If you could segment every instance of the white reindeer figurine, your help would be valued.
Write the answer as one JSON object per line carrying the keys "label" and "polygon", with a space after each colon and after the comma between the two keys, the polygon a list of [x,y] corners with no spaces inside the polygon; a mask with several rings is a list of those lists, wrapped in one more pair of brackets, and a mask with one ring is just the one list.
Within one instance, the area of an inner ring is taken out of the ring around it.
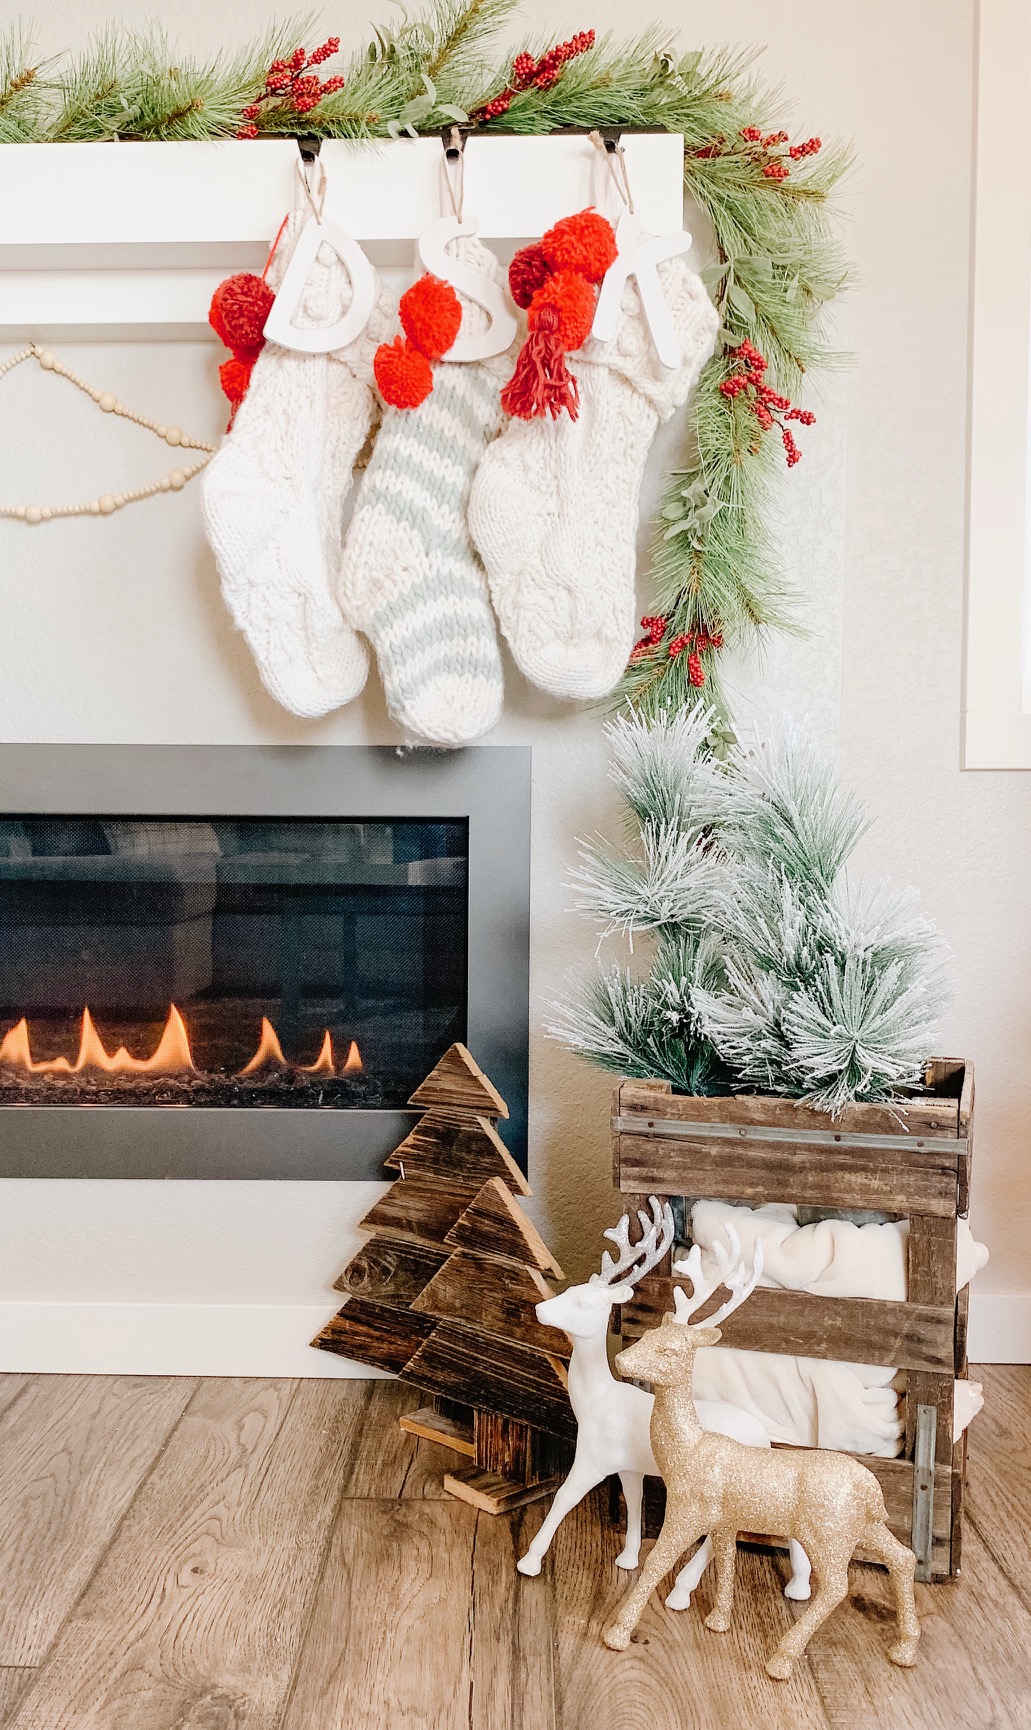
{"label": "white reindeer figurine", "polygon": [[[627,1509],[626,1542],[616,1561],[619,1568],[634,1569],[639,1561],[644,1476],[660,1474],[649,1438],[654,1396],[613,1376],[606,1351],[612,1305],[629,1302],[635,1284],[660,1262],[672,1245],[675,1227],[671,1206],[650,1197],[651,1217],[642,1209],[638,1214],[643,1235],[631,1244],[629,1213],[604,1235],[616,1245],[618,1257],[603,1252],[600,1274],[535,1306],[539,1321],[567,1332],[574,1344],[568,1374],[568,1392],[578,1427],[575,1459],[542,1525],[517,1567],[525,1575],[539,1575],[543,1558],[561,1521],[595,1486],[611,1475],[619,1475]],[[704,1429],[730,1436],[749,1446],[769,1449],[770,1437],[759,1420],[732,1403],[698,1401],[698,1420]],[[665,1604],[673,1610],[686,1609],[714,1550],[707,1537],[679,1574]],[[801,1546],[791,1543],[792,1576],[784,1594],[801,1601],[809,1598],[809,1563]]]}
{"label": "white reindeer figurine", "polygon": [[[698,1245],[674,1269],[691,1280],[692,1294],[675,1286],[675,1308],[659,1325],[616,1356],[616,1367],[625,1375],[649,1379],[656,1388],[651,1425],[652,1443],[667,1486],[664,1526],[639,1576],[604,1635],[606,1646],[625,1651],[650,1595],[664,1575],[702,1534],[713,1534],[716,1562],[716,1599],[705,1626],[718,1633],[730,1629],[738,1533],[757,1530],[798,1538],[814,1564],[818,1589],[807,1611],[785,1634],[766,1664],[769,1676],[786,1680],[815,1630],[849,1593],[848,1565],[858,1545],[887,1566],[895,1593],[898,1632],[888,1656],[904,1668],[914,1664],[919,1634],[913,1587],[915,1556],[889,1532],[882,1489],[873,1474],[848,1454],[799,1448],[777,1449],[764,1456],[722,1435],[702,1432],[691,1393],[696,1350],[716,1345],[721,1336],[718,1324],[745,1300],[756,1284],[762,1267],[762,1240],[757,1240],[751,1270],[744,1267],[736,1234],[728,1227],[729,1253],[718,1246],[715,1277],[704,1279]],[[691,1321],[721,1283],[729,1290],[730,1298],[703,1324]]]}

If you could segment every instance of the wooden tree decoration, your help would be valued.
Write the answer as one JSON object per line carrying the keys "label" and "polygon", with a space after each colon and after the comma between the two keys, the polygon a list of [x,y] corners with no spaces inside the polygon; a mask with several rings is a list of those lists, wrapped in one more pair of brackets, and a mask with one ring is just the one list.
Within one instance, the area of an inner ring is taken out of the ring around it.
{"label": "wooden tree decoration", "polygon": [[385,1163],[398,1179],[360,1223],[374,1234],[335,1282],[349,1300],[311,1343],[398,1374],[431,1394],[431,1404],[401,1418],[402,1428],[456,1450],[474,1462],[471,1468],[446,1475],[445,1486],[454,1494],[494,1513],[550,1493],[576,1428],[568,1400],[564,1362],[570,1348],[562,1335],[537,1323],[534,1305],[552,1294],[544,1273],[564,1277],[516,1198],[532,1192],[495,1130],[494,1119],[509,1116],[504,1101],[464,1047],[456,1044],[448,1051],[408,1102],[426,1114]]}

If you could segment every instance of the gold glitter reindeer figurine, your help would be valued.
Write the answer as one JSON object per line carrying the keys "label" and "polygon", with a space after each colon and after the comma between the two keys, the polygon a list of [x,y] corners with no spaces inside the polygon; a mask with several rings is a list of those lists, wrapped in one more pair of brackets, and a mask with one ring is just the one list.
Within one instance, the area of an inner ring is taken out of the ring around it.
{"label": "gold glitter reindeer figurine", "polygon": [[[818,1588],[809,1606],[765,1664],[770,1677],[786,1680],[815,1630],[848,1594],[848,1565],[858,1545],[888,1568],[896,1600],[898,1638],[888,1653],[894,1664],[912,1666],[920,1633],[913,1588],[915,1556],[888,1531],[883,1495],[874,1474],[846,1454],[797,1448],[756,1450],[699,1427],[692,1394],[693,1363],[697,1349],[716,1345],[722,1336],[717,1324],[744,1302],[762,1272],[762,1243],[758,1239],[750,1271],[741,1261],[739,1240],[728,1227],[729,1251],[717,1245],[715,1277],[703,1278],[699,1246],[674,1265],[674,1271],[691,1279],[692,1296],[675,1287],[675,1312],[666,1314],[661,1325],[616,1355],[616,1367],[624,1376],[646,1380],[655,1387],[650,1443],[668,1490],[664,1525],[642,1571],[603,1638],[610,1649],[625,1650],[653,1589],[703,1534],[711,1534],[715,1552],[716,1602],[705,1623],[711,1631],[726,1632],[731,1624],[737,1537],[741,1530],[797,1539],[809,1556]],[[732,1295],[705,1323],[690,1325],[690,1320],[722,1284]]]}

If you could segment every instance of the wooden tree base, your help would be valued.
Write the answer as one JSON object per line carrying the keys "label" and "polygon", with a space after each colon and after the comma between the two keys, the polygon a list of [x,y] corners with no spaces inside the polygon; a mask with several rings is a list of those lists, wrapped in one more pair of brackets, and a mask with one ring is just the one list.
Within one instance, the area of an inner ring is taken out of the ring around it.
{"label": "wooden tree base", "polygon": [[442,1487],[451,1495],[490,1515],[503,1514],[553,1494],[564,1479],[559,1474],[531,1485],[522,1484],[489,1471],[482,1470],[474,1466],[465,1471],[445,1474]]}

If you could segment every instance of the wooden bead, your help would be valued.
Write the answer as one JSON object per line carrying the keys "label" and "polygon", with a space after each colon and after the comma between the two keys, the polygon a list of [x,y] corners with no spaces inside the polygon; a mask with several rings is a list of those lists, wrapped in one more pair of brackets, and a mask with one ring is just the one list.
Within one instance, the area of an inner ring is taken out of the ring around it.
{"label": "wooden bead", "polygon": [[98,405],[103,412],[108,413],[113,412],[116,406],[117,400],[113,393],[107,392],[102,392],[98,399]]}
{"label": "wooden bead", "polygon": [[40,365],[46,370],[50,370],[55,367],[56,357],[50,350],[44,350],[37,355]]}
{"label": "wooden bead", "polygon": [[182,430],[176,426],[170,426],[165,431],[164,436],[167,443],[171,446],[177,446],[181,444],[183,440]]}
{"label": "wooden bead", "polygon": [[169,485],[172,490],[179,490],[185,485],[186,477],[181,469],[176,468],[171,471],[168,477]]}
{"label": "wooden bead", "polygon": [[40,507],[35,505],[31,505],[24,508],[24,520],[31,524],[38,524],[42,519],[42,511]]}
{"label": "wooden bead", "polygon": [[104,493],[97,501],[99,510],[102,514],[110,514],[117,508],[115,499],[112,495]]}

